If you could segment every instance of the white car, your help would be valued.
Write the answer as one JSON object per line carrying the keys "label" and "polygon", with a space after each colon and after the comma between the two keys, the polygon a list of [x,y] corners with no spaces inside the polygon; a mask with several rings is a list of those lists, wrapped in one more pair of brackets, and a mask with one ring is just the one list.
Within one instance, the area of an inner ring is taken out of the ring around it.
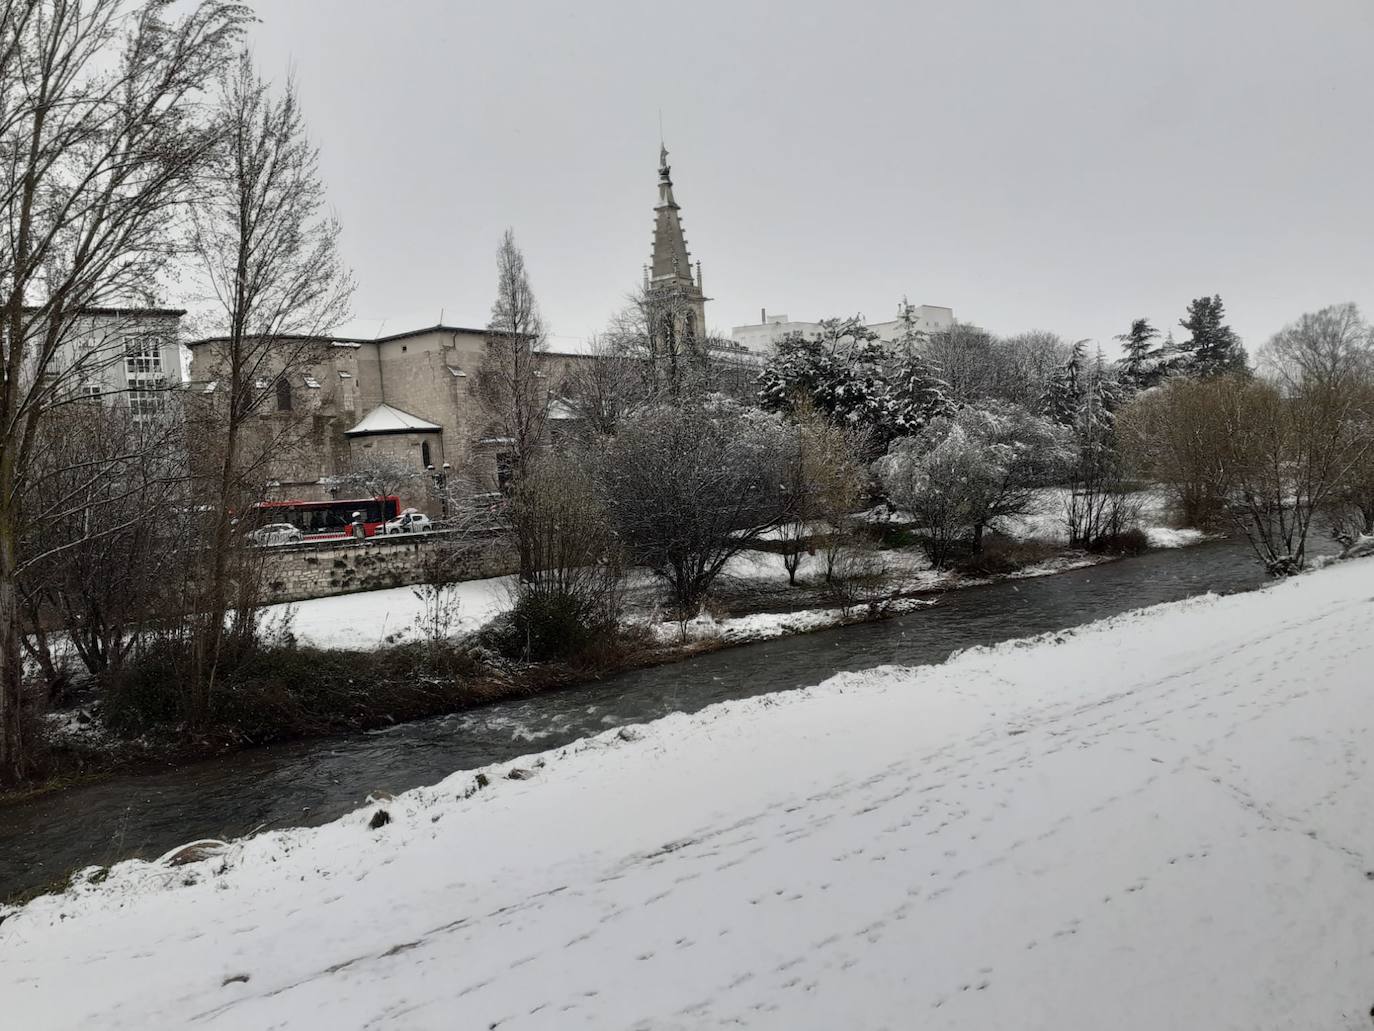
{"label": "white car", "polygon": [[384,533],[388,535],[402,533],[413,533],[433,531],[434,527],[428,516],[414,509],[406,509],[397,518],[390,520],[385,524]]}
{"label": "white car", "polygon": [[254,544],[260,546],[280,545],[300,542],[303,538],[302,532],[294,526],[284,523],[267,525],[251,531],[246,534],[246,538]]}

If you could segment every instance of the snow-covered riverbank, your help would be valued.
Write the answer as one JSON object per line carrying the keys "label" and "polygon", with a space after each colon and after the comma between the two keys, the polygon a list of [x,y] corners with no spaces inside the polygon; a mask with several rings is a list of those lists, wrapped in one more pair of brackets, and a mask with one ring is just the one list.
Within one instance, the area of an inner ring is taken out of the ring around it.
{"label": "snow-covered riverbank", "polygon": [[[321,828],[262,835],[189,867],[120,864],[101,883],[37,901],[0,925],[0,994],[16,1027],[557,1027],[1016,1028],[1365,1027],[1374,995],[1367,975],[1374,950],[1374,781],[1365,767],[1374,703],[1367,684],[1374,652],[1374,560],[1355,560],[1248,595],[1184,601],[1044,638],[967,652],[944,666],[841,675],[815,688],[717,706],[488,770],[484,788],[467,772]],[[368,829],[379,807],[391,822]]]}
{"label": "snow-covered riverbank", "polygon": [[[321,598],[268,607],[265,614],[269,624],[286,619],[298,641],[319,647],[365,649],[380,647],[389,639],[413,639],[425,606],[412,588],[402,587]],[[917,547],[881,553],[893,570],[892,587],[907,592],[936,592],[1003,580],[1051,575],[1113,559],[1068,549],[1061,543],[1062,553],[1013,573],[995,577],[974,577],[931,568]],[[718,619],[705,616],[695,624],[695,637],[714,636],[731,643],[772,638],[840,624],[847,619],[843,613],[823,606],[790,612],[770,612]],[[513,577],[499,577],[456,584],[457,612],[452,629],[455,636],[475,631],[510,605]],[[726,566],[725,577],[740,588],[786,585],[786,572],[778,555],[751,551],[738,555]],[[663,620],[650,601],[662,591],[647,571],[635,570],[630,577],[630,619],[647,623],[656,635],[666,639],[678,634],[678,623]],[[1152,525],[1146,531],[1153,548],[1178,548],[1200,543],[1206,538],[1201,531]],[[819,579],[818,559],[803,557],[802,579]]]}

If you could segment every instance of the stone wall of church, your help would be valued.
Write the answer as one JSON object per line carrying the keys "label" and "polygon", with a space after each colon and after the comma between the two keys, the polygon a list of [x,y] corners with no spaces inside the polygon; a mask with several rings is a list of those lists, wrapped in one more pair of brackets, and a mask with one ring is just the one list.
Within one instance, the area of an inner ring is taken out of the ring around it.
{"label": "stone wall of church", "polygon": [[421,476],[427,465],[433,465],[436,470],[441,470],[446,458],[441,434],[434,431],[423,432],[378,434],[347,438],[350,449],[350,466],[356,471],[365,470],[372,466],[395,462],[417,471],[415,483],[401,486],[399,492],[401,508],[414,507],[436,518],[440,513],[431,510],[429,493]]}
{"label": "stone wall of church", "polygon": [[[479,334],[449,330],[437,330],[405,338],[366,345],[359,361],[361,408],[363,414],[382,402],[441,426],[443,459],[434,460],[437,468],[446,460],[456,469],[463,469],[471,463],[473,442],[483,433],[483,420],[475,390],[484,348],[484,337]],[[486,473],[489,460],[484,459],[479,474]]]}

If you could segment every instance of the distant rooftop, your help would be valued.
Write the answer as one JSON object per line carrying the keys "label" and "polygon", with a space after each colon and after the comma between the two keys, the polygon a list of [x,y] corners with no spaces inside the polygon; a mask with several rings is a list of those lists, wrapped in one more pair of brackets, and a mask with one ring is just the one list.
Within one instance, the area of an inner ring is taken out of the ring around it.
{"label": "distant rooftop", "polygon": [[[324,343],[359,346],[366,344],[377,344],[410,338],[434,332],[443,332],[485,336],[488,331],[484,328],[473,328],[439,324],[433,326],[425,327],[369,338],[328,334],[282,334],[279,339],[297,341],[314,340]],[[193,348],[206,344],[221,342],[228,338],[223,336],[214,336],[188,342],[186,346]]]}

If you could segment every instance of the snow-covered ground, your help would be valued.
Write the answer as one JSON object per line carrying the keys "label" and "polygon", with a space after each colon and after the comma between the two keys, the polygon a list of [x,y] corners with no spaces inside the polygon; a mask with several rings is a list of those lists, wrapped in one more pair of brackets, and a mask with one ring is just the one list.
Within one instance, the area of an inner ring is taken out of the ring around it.
{"label": "snow-covered ground", "polygon": [[[280,621],[289,610],[292,630],[300,641],[322,647],[372,649],[398,634],[414,638],[416,621],[425,608],[410,586],[316,599],[266,608],[268,622]],[[499,577],[456,584],[459,606],[453,629],[454,635],[474,631],[509,605],[513,577]],[[709,631],[730,641],[775,636],[837,623],[838,617],[818,611],[813,614],[768,614],[721,621]],[[1049,488],[1040,493],[1031,512],[998,527],[1015,536],[1064,543],[1066,534],[1063,524],[1064,491]],[[881,552],[903,590],[937,590],[963,583],[981,582],[931,569],[918,547]],[[723,571],[726,578],[762,585],[780,585],[788,579],[780,555],[747,550],[731,559]],[[1165,525],[1165,498],[1157,492],[1142,493],[1141,521],[1154,547],[1179,547],[1201,541],[1201,531],[1172,529]],[[1044,575],[1102,560],[1078,558],[1057,558],[1022,571],[1024,576]],[[657,591],[651,576],[645,570],[635,570],[630,577],[631,593],[645,598]],[[803,555],[799,573],[803,580],[820,576],[819,558]],[[631,615],[652,621],[662,614],[641,610]],[[676,623],[660,628],[665,635]]]}
{"label": "snow-covered ground", "polygon": [[[289,612],[291,630],[300,641],[321,647],[367,649],[378,647],[397,632],[414,639],[416,621],[424,611],[424,604],[411,587],[399,587],[315,599],[265,607],[264,616],[269,625]],[[513,577],[504,576],[463,582],[453,586],[458,598],[458,613],[452,630],[457,634],[475,630],[509,605]]]}
{"label": "snow-covered ground", "polygon": [[1368,744],[1374,731],[1374,560],[1361,558],[1242,596],[1197,598],[1047,637],[968,652],[942,666],[840,675],[815,688],[720,705],[487,770],[491,785],[475,792],[472,772],[382,803],[392,822],[370,830],[376,804],[325,827],[264,834],[189,867],[123,863],[98,883],[36,901],[0,924],[0,991],[7,1026],[54,1028],[784,1028],[1323,1029],[1368,1027],[1374,995],[1374,794]]}
{"label": "snow-covered ground", "polygon": [[[1068,530],[1065,516],[1069,492],[1063,488],[1046,488],[1037,492],[1029,509],[1024,515],[999,519],[998,529],[1013,536],[1024,539],[1030,538],[1061,544],[1067,544]],[[1205,536],[1201,531],[1190,529],[1176,529],[1169,526],[1169,500],[1162,490],[1144,490],[1131,495],[1131,499],[1138,507],[1138,521],[1154,547],[1177,547],[1199,542]]]}

